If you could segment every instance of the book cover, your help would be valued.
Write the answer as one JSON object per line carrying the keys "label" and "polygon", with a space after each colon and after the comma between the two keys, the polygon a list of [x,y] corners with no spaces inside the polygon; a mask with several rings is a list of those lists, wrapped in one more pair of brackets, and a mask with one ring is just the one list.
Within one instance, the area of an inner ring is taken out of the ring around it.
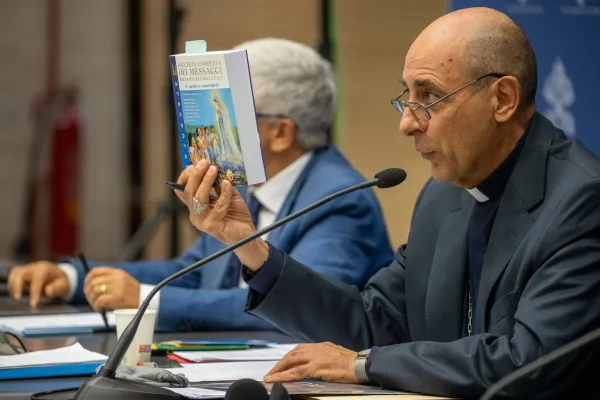
{"label": "book cover", "polygon": [[184,168],[203,159],[218,167],[219,173],[214,185],[218,185],[225,179],[231,181],[234,186],[244,186],[265,182],[266,176],[259,136],[247,57],[245,50],[210,52],[199,54],[179,54],[170,56],[170,66],[183,164]]}

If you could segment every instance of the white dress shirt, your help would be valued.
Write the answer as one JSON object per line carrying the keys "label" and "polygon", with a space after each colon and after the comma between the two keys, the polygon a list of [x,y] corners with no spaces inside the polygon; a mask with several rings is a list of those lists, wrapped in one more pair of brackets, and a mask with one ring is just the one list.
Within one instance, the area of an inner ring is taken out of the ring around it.
{"label": "white dress shirt", "polygon": [[[261,204],[261,208],[258,218],[257,229],[261,229],[273,223],[294,184],[312,157],[313,152],[307,152],[266,182],[258,186],[249,188],[256,198]],[[62,263],[58,266],[66,274],[69,281],[69,292],[64,298],[65,301],[70,301],[74,296],[78,286],[77,272],[74,266],[68,263]],[[140,284],[140,304],[148,295],[155,285]],[[160,292],[155,295],[148,308],[158,310],[160,302]],[[239,287],[248,287],[241,277]],[[268,233],[261,237],[266,240]]]}

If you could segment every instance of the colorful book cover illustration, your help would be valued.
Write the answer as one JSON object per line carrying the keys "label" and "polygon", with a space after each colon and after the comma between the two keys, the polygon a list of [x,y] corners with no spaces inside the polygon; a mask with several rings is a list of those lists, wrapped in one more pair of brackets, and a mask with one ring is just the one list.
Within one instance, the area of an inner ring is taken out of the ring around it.
{"label": "colorful book cover illustration", "polygon": [[209,52],[201,54],[183,54],[170,56],[170,64],[178,126],[184,168],[203,159],[218,167],[219,173],[215,185],[219,185],[224,178],[231,181],[234,186],[245,186],[264,182],[266,178],[255,113],[253,96],[246,52],[241,50],[222,52]]}

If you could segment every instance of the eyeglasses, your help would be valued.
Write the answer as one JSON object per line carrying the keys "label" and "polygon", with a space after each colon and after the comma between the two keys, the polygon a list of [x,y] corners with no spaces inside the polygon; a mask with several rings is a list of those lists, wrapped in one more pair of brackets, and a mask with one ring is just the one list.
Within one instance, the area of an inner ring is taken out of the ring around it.
{"label": "eyeglasses", "polygon": [[403,115],[407,106],[411,109],[417,118],[427,121],[431,119],[431,116],[428,110],[430,108],[478,81],[484,78],[492,76],[492,77],[501,78],[506,75],[495,73],[490,73],[481,76],[473,80],[426,106],[420,103],[412,102],[405,102],[399,99],[409,90],[405,89],[399,96],[391,100],[391,103],[400,114]]}
{"label": "eyeglasses", "polygon": [[0,347],[7,347],[11,349],[11,351],[17,354],[27,353],[28,351],[27,347],[26,347],[21,338],[17,335],[11,332],[4,331],[0,331]]}
{"label": "eyeglasses", "polygon": [[279,114],[273,113],[275,114],[263,113],[256,113],[256,117],[259,118],[263,118],[282,119],[287,119],[293,122],[293,123],[296,127],[296,129],[299,129],[297,124],[292,118],[287,115],[283,114]]}
{"label": "eyeglasses", "polygon": [[268,118],[287,119],[292,119],[288,116],[283,114],[276,114],[260,113],[256,113],[256,117],[259,118]]}

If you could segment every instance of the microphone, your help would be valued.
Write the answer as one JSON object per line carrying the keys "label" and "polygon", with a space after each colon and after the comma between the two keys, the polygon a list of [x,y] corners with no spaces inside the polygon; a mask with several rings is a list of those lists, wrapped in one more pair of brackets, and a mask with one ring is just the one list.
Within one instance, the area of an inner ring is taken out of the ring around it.
{"label": "microphone", "polygon": [[[164,287],[173,281],[186,275],[212,261],[258,238],[284,224],[305,214],[310,211],[327,203],[336,198],[355,191],[375,186],[383,189],[396,186],[404,181],[407,175],[404,170],[397,168],[390,168],[377,173],[374,179],[352,186],[327,196],[316,202],[283,218],[278,221],[215,253],[181,270],[162,281],[152,289],[140,306],[136,314],[121,335],[105,364],[96,375],[85,382],[77,392],[75,399],[84,399],[91,400],[109,398],[113,400],[159,399],[178,398],[182,397],[173,397],[176,393],[152,386],[116,378],[116,371],[126,351],[132,342],[143,315],[153,297]],[[143,391],[143,386],[148,386],[147,392]],[[165,397],[160,397],[161,393]]]}
{"label": "microphone", "polygon": [[563,346],[556,349],[532,362],[521,367],[507,375],[491,386],[488,389],[480,398],[480,400],[490,400],[502,390],[539,369],[573,352],[578,349],[595,341],[600,338],[600,328],[596,328],[588,333],[570,342]]}
{"label": "microphone", "polygon": [[225,395],[225,400],[291,400],[290,396],[287,390],[281,382],[278,382],[272,385],[270,396],[262,383],[252,379],[243,379],[235,382],[229,387]]}
{"label": "microphone", "polygon": [[234,382],[227,390],[224,399],[227,400],[269,400],[268,392],[262,383],[252,379],[243,379]]}
{"label": "microphone", "polygon": [[271,393],[269,399],[272,400],[291,400],[289,393],[285,387],[281,382],[277,382],[272,385]]}
{"label": "microphone", "polygon": [[375,175],[375,180],[378,180],[377,187],[382,189],[389,188],[396,186],[401,183],[405,180],[407,176],[406,172],[402,169],[396,168],[390,168],[385,170],[381,171]]}

